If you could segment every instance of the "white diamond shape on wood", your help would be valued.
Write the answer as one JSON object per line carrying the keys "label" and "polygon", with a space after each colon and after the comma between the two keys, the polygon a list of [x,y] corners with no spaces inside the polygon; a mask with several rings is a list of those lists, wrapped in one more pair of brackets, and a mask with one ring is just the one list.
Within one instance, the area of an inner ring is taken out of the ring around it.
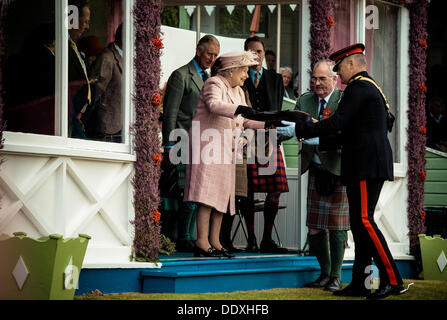
{"label": "white diamond shape on wood", "polygon": [[437,263],[441,273],[443,272],[447,264],[447,259],[445,254],[443,250],[437,260]]}
{"label": "white diamond shape on wood", "polygon": [[26,280],[29,274],[28,270],[21,256],[20,256],[16,265],[12,273],[15,279],[18,286],[19,290],[22,290],[24,283]]}

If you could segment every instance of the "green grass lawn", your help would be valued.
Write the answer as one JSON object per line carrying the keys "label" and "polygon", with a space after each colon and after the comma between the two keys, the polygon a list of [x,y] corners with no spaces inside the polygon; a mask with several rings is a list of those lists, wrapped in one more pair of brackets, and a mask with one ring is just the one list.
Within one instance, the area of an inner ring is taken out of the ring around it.
{"label": "green grass lawn", "polygon": [[[111,294],[102,294],[98,292],[94,294],[75,297],[75,300],[366,300],[363,298],[348,298],[336,297],[330,292],[318,289],[298,288],[292,288],[290,289],[276,289],[266,290],[240,291],[225,293],[184,294],[147,294],[133,293]],[[404,280],[405,286],[414,281],[414,284],[409,291],[402,295],[396,296],[390,296],[385,300],[447,300],[447,281],[421,280]]]}

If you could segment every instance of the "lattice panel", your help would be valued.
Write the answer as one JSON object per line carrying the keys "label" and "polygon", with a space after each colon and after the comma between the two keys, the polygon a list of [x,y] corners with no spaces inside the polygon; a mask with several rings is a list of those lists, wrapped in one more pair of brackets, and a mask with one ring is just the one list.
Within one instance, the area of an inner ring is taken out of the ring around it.
{"label": "lattice panel", "polygon": [[0,173],[0,193],[1,197],[0,222],[0,233],[11,234],[18,231],[23,231],[32,237],[39,237],[58,232],[66,237],[75,237],[80,233],[89,234],[92,238],[88,248],[98,246],[112,248],[130,247],[132,242],[132,229],[129,222],[133,219],[132,194],[132,189],[130,181],[133,173],[133,163],[129,163],[93,160],[82,160],[65,157],[49,157],[6,155]]}

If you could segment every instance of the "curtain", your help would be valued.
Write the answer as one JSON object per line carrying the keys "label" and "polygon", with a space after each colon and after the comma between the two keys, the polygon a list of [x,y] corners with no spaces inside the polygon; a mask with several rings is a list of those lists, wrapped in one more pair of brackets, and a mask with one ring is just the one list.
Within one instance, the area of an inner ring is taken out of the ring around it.
{"label": "curtain", "polygon": [[108,12],[107,27],[107,43],[113,42],[114,40],[115,33],[117,28],[123,21],[123,7],[122,0],[108,0],[107,7]]}
{"label": "curtain", "polygon": [[398,50],[398,36],[399,32],[398,25],[398,20],[399,8],[395,6],[386,4],[375,0],[366,0],[366,6],[373,5],[378,9],[377,16],[378,21],[377,30],[370,26],[366,26],[365,35],[365,52],[367,59],[368,72],[375,80],[377,84],[381,87],[389,102],[391,111],[396,117],[395,127],[393,128],[393,132],[389,134],[390,141],[393,151],[394,161],[398,162],[399,157],[398,150],[398,133],[399,129],[398,122],[399,115],[398,98],[398,71],[399,67]]}
{"label": "curtain", "polygon": [[[334,0],[334,28],[332,28],[331,37],[331,52],[333,52],[341,49],[355,43],[355,0]],[[340,83],[342,82],[338,78],[337,87],[344,89],[346,86]]]}

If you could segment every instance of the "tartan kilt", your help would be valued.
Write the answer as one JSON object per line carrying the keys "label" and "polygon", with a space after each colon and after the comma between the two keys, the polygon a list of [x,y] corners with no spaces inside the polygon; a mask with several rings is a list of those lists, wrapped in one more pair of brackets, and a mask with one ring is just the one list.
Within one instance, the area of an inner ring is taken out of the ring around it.
{"label": "tartan kilt", "polygon": [[346,186],[342,185],[340,177],[338,177],[337,186],[333,194],[329,196],[322,196],[316,191],[314,169],[311,167],[309,171],[309,177],[307,203],[307,218],[306,225],[310,228],[322,230],[350,230],[349,213],[349,206],[346,191]]}
{"label": "tartan kilt", "polygon": [[256,162],[255,164],[247,164],[248,190],[249,193],[265,192],[269,193],[274,192],[289,192],[284,162],[280,146],[277,146],[276,168],[276,172],[272,175],[259,175],[258,168],[262,167],[266,167],[270,164],[261,165]]}

